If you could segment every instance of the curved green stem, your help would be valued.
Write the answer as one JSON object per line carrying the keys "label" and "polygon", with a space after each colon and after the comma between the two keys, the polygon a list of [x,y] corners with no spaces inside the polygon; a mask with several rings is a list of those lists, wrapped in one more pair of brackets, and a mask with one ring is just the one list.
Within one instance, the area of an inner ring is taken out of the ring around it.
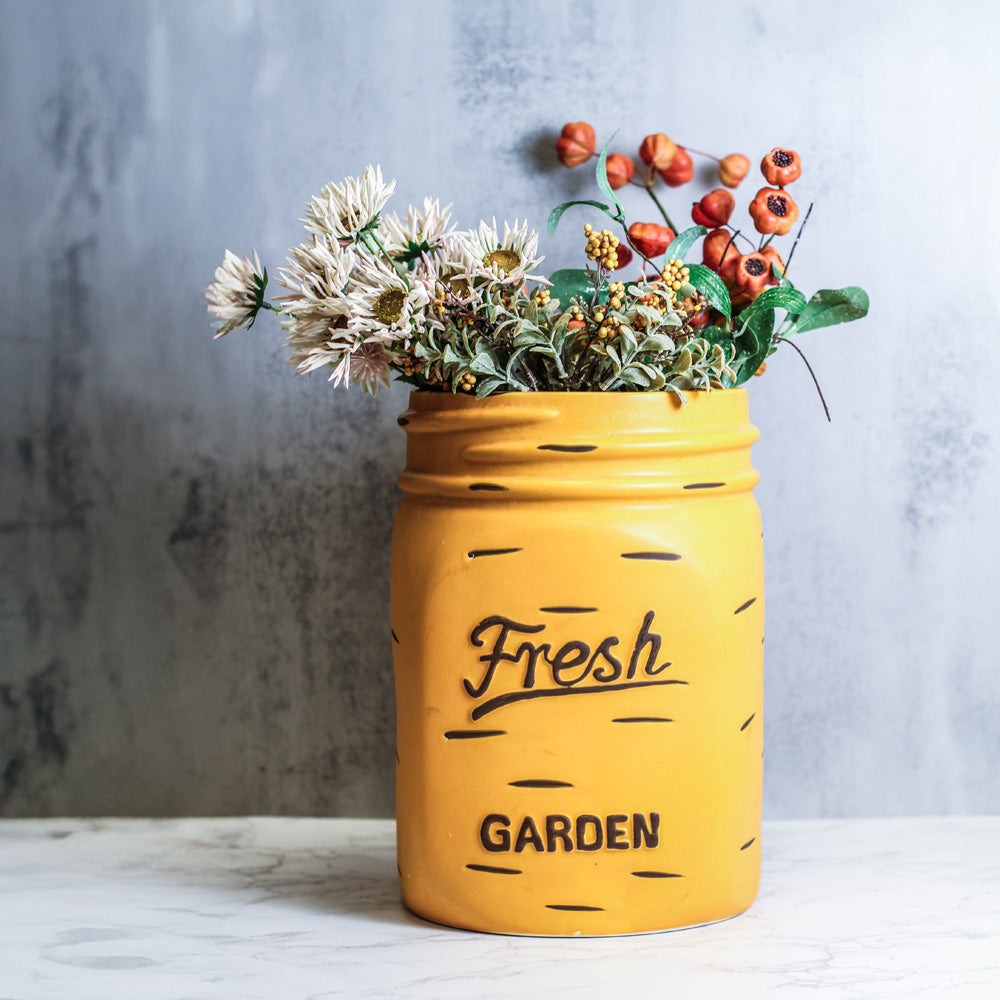
{"label": "curved green stem", "polygon": [[[396,272],[402,278],[408,290],[412,287],[405,269],[396,261],[390,256],[372,229],[359,234],[367,241],[371,239],[385,260]],[[375,250],[368,243],[368,248],[375,254]]]}
{"label": "curved green stem", "polygon": [[668,215],[665,209],[653,190],[653,182],[651,176],[645,185],[647,192],[656,205],[669,228],[677,235],[679,231]]}

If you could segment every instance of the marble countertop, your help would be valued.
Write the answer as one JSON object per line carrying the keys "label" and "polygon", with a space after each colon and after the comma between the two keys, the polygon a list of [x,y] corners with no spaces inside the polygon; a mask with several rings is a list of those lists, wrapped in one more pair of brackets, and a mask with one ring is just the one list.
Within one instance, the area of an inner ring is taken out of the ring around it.
{"label": "marble countertop", "polygon": [[403,909],[398,892],[392,821],[276,818],[145,820],[0,820],[0,999],[114,1000],[392,998],[501,998],[629,996],[687,998],[822,997],[993,1000],[1000,996],[1000,817],[767,822],[764,826],[762,888],[755,906],[737,918],[702,928],[632,937],[576,939],[517,938],[456,931],[425,922]]}

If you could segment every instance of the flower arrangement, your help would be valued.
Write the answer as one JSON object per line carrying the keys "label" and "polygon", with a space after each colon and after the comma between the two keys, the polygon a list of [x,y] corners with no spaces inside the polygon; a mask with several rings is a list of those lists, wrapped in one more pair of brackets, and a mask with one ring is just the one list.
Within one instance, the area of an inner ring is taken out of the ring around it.
{"label": "flower arrangement", "polygon": [[[300,374],[326,369],[334,385],[357,383],[373,394],[393,376],[422,390],[474,393],[478,397],[509,391],[685,391],[732,387],[763,371],[766,357],[792,334],[866,315],[867,295],[859,288],[820,291],[808,301],[786,276],[799,237],[785,260],[771,241],[790,232],[799,210],[784,188],[801,175],[798,154],[778,147],[765,157],[761,169],[770,187],[762,188],[748,207],[759,241],[730,226],[736,188],[749,170],[748,158],[734,153],[717,161],[722,187],[709,192],[691,207],[694,225],[679,233],[655,192],[657,181],[676,188],[693,180],[691,152],[660,133],[645,137],[638,152],[646,168],[637,179],[634,161],[605,147],[598,155],[591,125],[567,123],[556,145],[559,161],[573,168],[596,156],[596,183],[605,200],[569,201],[553,209],[547,227],[553,233],[566,209],[581,204],[601,211],[623,230],[623,236],[584,224],[586,266],[541,275],[537,233],[523,223],[480,222],[475,229],[457,231],[448,208],[429,198],[405,216],[382,212],[396,185],[372,165],[360,177],[329,184],[307,204],[303,221],[309,239],[292,248],[276,279],[286,292],[267,301],[268,274],[256,255],[244,259],[228,251],[205,295],[220,336],[253,323],[262,309],[278,313],[292,364]],[[616,190],[629,184],[645,187],[665,223],[627,222]],[[701,264],[684,263],[697,241],[703,240]],[[638,275],[618,277],[638,256],[643,261]]]}

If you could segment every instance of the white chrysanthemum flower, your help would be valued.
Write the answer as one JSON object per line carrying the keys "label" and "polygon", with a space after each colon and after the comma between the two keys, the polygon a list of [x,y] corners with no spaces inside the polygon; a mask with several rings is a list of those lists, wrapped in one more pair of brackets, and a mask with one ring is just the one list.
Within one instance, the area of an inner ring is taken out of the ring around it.
{"label": "white chrysanthemum flower", "polygon": [[306,208],[306,217],[301,220],[309,232],[336,240],[352,240],[377,219],[382,208],[395,189],[395,179],[384,183],[380,166],[369,165],[360,178],[348,177],[340,184],[328,183],[319,195],[311,200]]}
{"label": "white chrysanthemum flower", "polygon": [[285,346],[290,353],[285,363],[296,367],[296,374],[311,374],[319,369],[328,368],[332,371],[330,378],[337,384],[345,377],[349,369],[351,349],[358,343],[357,337],[351,338],[346,335],[346,319],[328,330],[330,335],[314,332],[304,333],[294,318],[282,320],[281,324],[287,335]]}
{"label": "white chrysanthemum flower", "polygon": [[448,309],[466,306],[481,297],[465,274],[469,267],[455,239],[450,239],[441,253],[433,255],[424,254],[416,263],[409,280],[422,284],[429,298],[429,305],[425,313],[425,320],[435,327],[441,327],[441,321]]}
{"label": "white chrysanthemum flower", "polygon": [[388,387],[390,380],[390,357],[382,345],[378,343],[364,343],[350,357],[349,382],[359,382],[365,392],[375,395],[380,386]]}
{"label": "white chrysanthemum flower", "polygon": [[348,297],[351,315],[348,328],[365,336],[365,341],[389,344],[398,341],[407,341],[412,334],[411,319],[419,315],[430,299],[423,282],[413,281],[408,283],[401,275],[381,260],[367,253],[359,252],[351,276],[351,288]]}
{"label": "white chrysanthemum flower", "polygon": [[445,242],[454,232],[455,226],[451,224],[450,205],[441,208],[438,200],[425,197],[422,211],[410,206],[407,217],[403,220],[394,212],[382,218],[381,223],[384,238],[383,242],[388,252],[398,259],[408,262],[418,259],[422,254],[435,252],[443,247]]}
{"label": "white chrysanthemum flower", "polygon": [[471,279],[483,278],[504,284],[517,284],[532,276],[528,273],[545,258],[537,256],[538,234],[533,231],[529,232],[527,222],[519,225],[516,219],[513,227],[505,221],[503,236],[499,236],[495,218],[491,226],[482,220],[477,229],[461,234],[466,266],[466,276]]}
{"label": "white chrysanthemum flower", "polygon": [[296,334],[302,338],[314,337],[321,341],[329,339],[333,330],[346,328],[350,310],[345,292],[355,261],[354,252],[326,240],[320,240],[313,243],[304,243],[290,249],[287,268],[280,269],[278,281],[292,293],[275,299],[282,304],[282,314],[296,319]]}
{"label": "white chrysanthemum flower", "polygon": [[266,277],[259,260],[257,253],[253,250],[253,260],[240,257],[226,249],[223,264],[216,269],[215,279],[205,291],[208,311],[216,317],[218,330],[214,337],[218,338],[237,328],[253,321],[262,304]]}

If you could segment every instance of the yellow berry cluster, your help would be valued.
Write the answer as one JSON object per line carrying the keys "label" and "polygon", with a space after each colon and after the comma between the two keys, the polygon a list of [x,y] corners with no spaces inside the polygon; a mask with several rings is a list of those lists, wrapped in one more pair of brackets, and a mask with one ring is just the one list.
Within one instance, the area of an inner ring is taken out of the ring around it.
{"label": "yellow berry cluster", "polygon": [[623,307],[625,292],[625,284],[622,282],[614,282],[609,285],[609,304],[612,309],[619,310]]}
{"label": "yellow berry cluster", "polygon": [[661,315],[665,313],[669,305],[673,304],[677,294],[671,289],[667,289],[664,293],[648,293],[640,299],[641,303],[657,310]]}
{"label": "yellow berry cluster", "polygon": [[599,323],[597,335],[600,340],[605,340],[610,339],[617,335],[621,324],[620,319],[614,315],[605,316],[604,310],[598,310],[594,315],[594,320]]}
{"label": "yellow berry cluster", "polygon": [[458,382],[458,388],[462,391],[471,392],[473,391],[477,380],[475,375],[470,372],[467,372],[461,376]]}
{"label": "yellow berry cluster", "polygon": [[615,270],[618,266],[618,260],[617,249],[621,241],[605,228],[599,234],[594,231],[592,226],[588,223],[583,227],[587,237],[586,254],[588,258],[597,262],[607,270]]}
{"label": "yellow berry cluster", "polygon": [[410,377],[421,374],[423,367],[423,362],[409,356],[402,358],[401,367],[405,375]]}
{"label": "yellow berry cluster", "polygon": [[668,288],[676,292],[680,290],[687,282],[690,272],[688,267],[684,265],[683,260],[675,258],[669,260],[661,273],[661,278],[666,284]]}
{"label": "yellow berry cluster", "polygon": [[534,300],[537,306],[544,306],[549,303],[551,296],[550,289],[543,287],[536,289],[534,296]]}

